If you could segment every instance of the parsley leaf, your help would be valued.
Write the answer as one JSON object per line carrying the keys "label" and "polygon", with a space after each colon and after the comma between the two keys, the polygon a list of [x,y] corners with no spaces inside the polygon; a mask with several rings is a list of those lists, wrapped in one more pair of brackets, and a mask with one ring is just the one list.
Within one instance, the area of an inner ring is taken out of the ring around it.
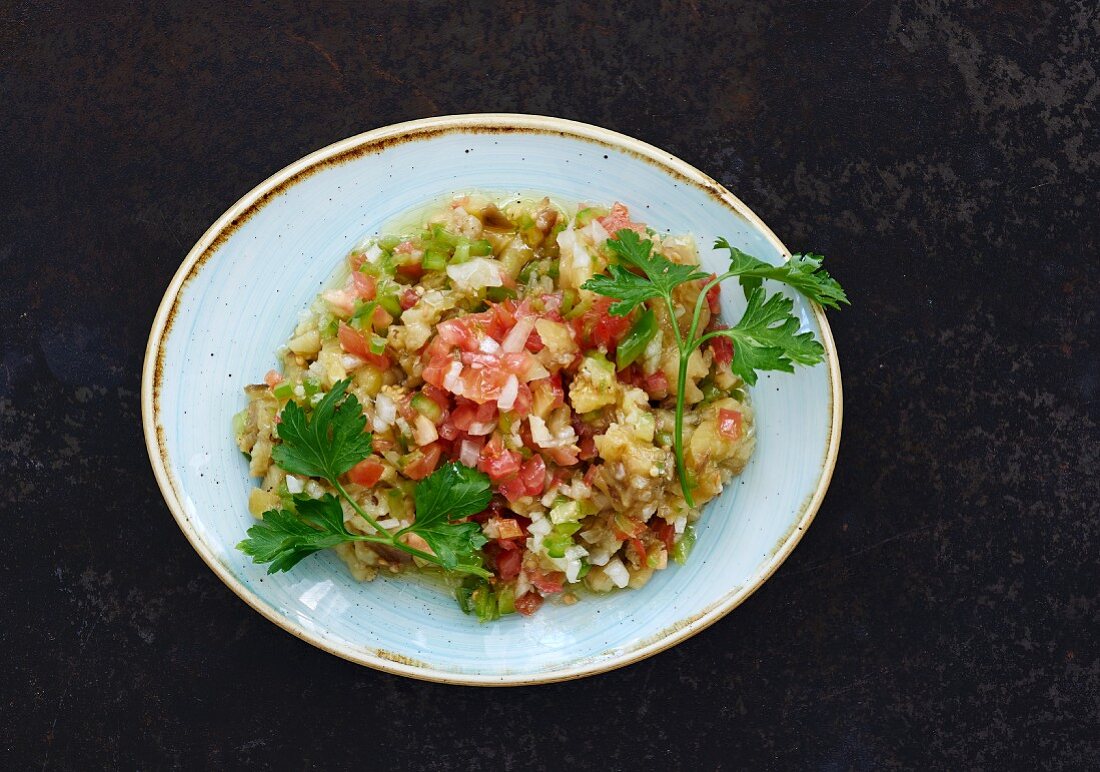
{"label": "parsley leaf", "polygon": [[642,240],[634,230],[624,229],[617,232],[615,239],[607,239],[606,246],[624,263],[640,270],[646,275],[640,276],[618,265],[609,266],[608,272],[611,276],[597,275],[585,282],[582,288],[619,300],[608,308],[611,314],[624,317],[640,304],[652,298],[668,297],[675,288],[684,282],[706,278],[707,274],[699,272],[696,266],[674,263],[658,253],[652,253],[652,242],[648,239]]}
{"label": "parsley leaf", "polygon": [[351,379],[346,379],[337,383],[317,405],[310,416],[294,401],[289,401],[281,414],[278,433],[281,443],[272,448],[272,456],[276,464],[287,472],[312,477],[322,477],[335,484],[338,477],[369,456],[372,449],[372,435],[365,432],[366,420],[356,396],[345,393]]}
{"label": "parsley leaf", "polygon": [[[797,255],[777,267],[746,254],[719,237],[714,247],[730,251],[730,270],[704,283],[703,290],[709,290],[729,278],[737,277],[749,304],[740,322],[730,329],[701,330],[702,311],[708,291],[699,291],[689,332],[683,335],[678,324],[671,325],[680,354],[676,399],[674,453],[685,502],[694,507],[685,464],[683,431],[685,394],[688,361],[692,353],[706,342],[720,336],[733,341],[735,351],[730,369],[749,385],[756,385],[758,370],[793,371],[795,364],[812,365],[822,361],[825,351],[810,332],[800,332],[800,320],[793,315],[793,300],[781,294],[766,296],[762,282],[767,279],[785,283],[820,305],[836,309],[849,302],[843,288],[822,268],[822,256],[810,253]],[[621,230],[604,243],[620,262],[582,284],[582,288],[617,300],[609,307],[610,313],[623,317],[648,300],[664,299],[670,319],[680,319],[671,293],[684,282],[709,278],[695,266],[674,263],[653,250],[653,243],[630,230]]]}
{"label": "parsley leaf", "polygon": [[733,341],[735,354],[731,366],[732,371],[751,386],[757,384],[757,370],[794,371],[793,363],[815,365],[823,359],[824,349],[815,339],[812,332],[800,332],[799,320],[793,314],[793,299],[776,292],[765,300],[765,291],[758,286],[749,293],[748,306],[740,322],[732,328],[716,331],[710,335],[720,335]]}
{"label": "parsley leaf", "polygon": [[316,552],[355,538],[343,525],[343,513],[338,499],[327,494],[320,499],[314,500],[304,496],[294,498],[298,514],[285,510],[271,510],[264,513],[263,520],[248,529],[249,538],[237,544],[237,549],[252,557],[256,564],[270,563],[268,570],[269,574],[290,569],[303,559]]}
{"label": "parsley leaf", "polygon": [[770,279],[786,283],[810,299],[824,306],[839,309],[841,303],[849,304],[845,291],[822,267],[823,256],[811,253],[793,255],[790,260],[778,265],[772,265],[749,255],[734,247],[724,238],[718,238],[713,246],[717,249],[727,249],[730,253],[730,274],[738,276],[747,299],[753,290],[761,286],[764,279]]}
{"label": "parsley leaf", "polygon": [[491,498],[490,480],[483,472],[452,462],[442,467],[417,484],[414,493],[416,516],[414,524],[403,530],[418,534],[428,543],[445,568],[452,569],[461,563],[468,564],[478,560],[477,551],[487,542],[478,524],[452,522],[486,510]]}

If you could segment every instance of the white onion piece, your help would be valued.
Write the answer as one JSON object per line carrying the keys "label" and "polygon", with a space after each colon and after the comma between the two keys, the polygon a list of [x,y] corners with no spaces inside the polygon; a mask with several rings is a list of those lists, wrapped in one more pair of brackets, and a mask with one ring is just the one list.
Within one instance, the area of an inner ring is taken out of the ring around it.
{"label": "white onion piece", "polygon": [[515,375],[509,375],[507,380],[501,391],[501,394],[497,401],[498,408],[501,410],[511,410],[518,395],[518,380]]}
{"label": "white onion piece", "polygon": [[471,468],[476,468],[480,457],[481,445],[465,438],[460,445],[459,461],[464,465]]}
{"label": "white onion piece", "polygon": [[454,284],[461,287],[476,289],[502,286],[503,283],[500,262],[485,258],[475,258],[466,262],[448,266],[446,272]]}
{"label": "white onion piece", "polygon": [[418,415],[415,420],[414,439],[419,446],[425,446],[435,441],[438,437],[438,433],[434,423],[424,415]]}
{"label": "white onion piece", "polygon": [[375,401],[375,416],[374,423],[376,431],[384,431],[392,425],[396,418],[396,405],[392,399],[384,393],[379,393]]}
{"label": "white onion piece", "polygon": [[484,436],[490,434],[496,426],[496,421],[492,421],[488,422],[472,422],[468,434],[472,436]]}
{"label": "white onion piece", "polygon": [[366,364],[366,361],[357,356],[345,353],[341,358],[341,364],[345,370],[353,370]]}
{"label": "white onion piece", "polygon": [[444,388],[454,394],[459,395],[463,394],[462,383],[460,377],[462,370],[462,366],[460,362],[454,360],[445,375],[443,384]]}
{"label": "white onion piece", "polygon": [[607,563],[603,569],[605,573],[618,588],[626,587],[630,578],[627,570],[619,558],[615,558]]}
{"label": "white onion piece", "polygon": [[524,349],[531,332],[535,326],[536,318],[532,316],[528,316],[519,320],[506,336],[500,346],[504,353],[518,353]]}
{"label": "white onion piece", "polygon": [[500,351],[501,345],[497,343],[497,341],[486,335],[479,343],[479,350],[481,353],[494,354]]}
{"label": "white onion piece", "polygon": [[289,474],[286,478],[286,485],[289,493],[294,494],[302,493],[304,489],[303,482],[300,478]]}

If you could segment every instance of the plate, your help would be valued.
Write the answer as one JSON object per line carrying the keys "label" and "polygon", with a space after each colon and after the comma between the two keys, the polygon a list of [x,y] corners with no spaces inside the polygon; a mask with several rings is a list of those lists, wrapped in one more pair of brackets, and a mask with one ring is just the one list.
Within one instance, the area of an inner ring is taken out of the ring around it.
{"label": "plate", "polygon": [[[757,449],[742,475],[705,509],[694,551],[685,565],[658,572],[644,588],[585,597],[573,606],[548,603],[531,618],[515,615],[481,625],[436,585],[397,577],[358,584],[333,553],[314,555],[286,574],[269,575],[234,548],[252,522],[246,498],[253,481],[231,435],[231,417],[245,405],[242,389],[276,365],[274,352],[356,242],[405,214],[455,192],[542,193],[562,201],[624,202],[637,217],[659,231],[695,234],[706,270],[724,271],[722,254],[709,248],[718,235],[760,259],[778,262],[789,253],[768,227],[724,187],[671,154],[626,136],[582,123],[541,116],[478,114],[432,118],[381,128],[335,143],[284,168],[236,202],[195,244],[170,284],[153,322],[143,370],[142,409],[145,436],[154,472],[169,508],[191,545],[224,583],[260,614],[307,642],[354,662],[401,675],[456,684],[503,685],[543,683],[592,675],[651,656],[710,626],[738,605],[773,573],[796,545],[822,503],[835,462],[840,438],[842,403],[839,365],[832,336],[821,309],[795,294],[795,312],[827,349],[826,363],[791,374],[763,373],[752,394],[757,416]],[[722,296],[724,318],[739,318],[745,297],[732,284]]]}

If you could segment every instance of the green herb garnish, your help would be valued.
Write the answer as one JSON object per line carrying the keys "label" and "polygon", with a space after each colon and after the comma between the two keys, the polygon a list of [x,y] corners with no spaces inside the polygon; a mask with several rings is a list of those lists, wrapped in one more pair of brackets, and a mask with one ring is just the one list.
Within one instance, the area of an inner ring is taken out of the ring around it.
{"label": "green herb garnish", "polygon": [[[269,563],[268,573],[288,570],[310,554],[351,540],[389,545],[446,569],[486,577],[491,574],[480,566],[480,547],[487,543],[477,523],[454,522],[484,510],[491,499],[490,479],[483,473],[456,463],[447,464],[416,484],[413,493],[417,517],[413,524],[390,534],[346,492],[339,478],[372,452],[372,435],[365,431],[366,419],[355,395],[346,393],[350,378],[337,383],[309,414],[295,402],[289,402],[280,414],[279,435],[281,442],[272,449],[274,463],[289,473],[326,479],[359,516],[375,529],[376,534],[360,535],[347,530],[340,499],[328,493],[317,500],[300,494],[293,497],[295,511],[283,509],[265,511],[262,522],[248,529],[248,538],[236,546],[256,563]],[[431,548],[435,555],[405,544],[399,538],[408,533],[419,535]]]}
{"label": "green herb garnish", "polygon": [[[785,283],[821,305],[834,308],[848,301],[843,289],[822,267],[822,257],[814,254],[796,255],[783,265],[775,266],[741,252],[723,238],[716,241],[715,248],[730,250],[730,267],[727,272],[706,282],[697,298],[691,325],[685,336],[680,329],[672,296],[674,289],[686,282],[709,278],[695,266],[678,264],[653,251],[653,242],[628,229],[622,229],[605,244],[621,263],[609,265],[608,275],[598,275],[585,282],[583,288],[617,300],[608,308],[613,315],[625,316],[647,300],[665,300],[680,354],[675,417],[674,450],[678,474],[687,505],[694,506],[684,459],[683,436],[684,395],[688,362],[691,354],[706,342],[717,337],[727,337],[733,344],[735,354],[730,368],[749,385],[756,385],[758,370],[793,371],[794,364],[813,365],[823,360],[824,351],[811,332],[801,332],[798,318],[793,315],[793,300],[779,293],[767,296],[762,286],[763,280],[768,279]],[[748,306],[741,320],[731,328],[700,333],[699,326],[707,292],[724,281],[737,276],[746,295]]]}

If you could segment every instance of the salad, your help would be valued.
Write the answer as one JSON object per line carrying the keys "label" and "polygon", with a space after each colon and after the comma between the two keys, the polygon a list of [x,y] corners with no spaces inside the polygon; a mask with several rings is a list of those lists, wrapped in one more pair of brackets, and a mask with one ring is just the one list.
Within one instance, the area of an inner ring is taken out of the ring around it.
{"label": "salad", "polygon": [[[810,332],[801,332],[788,295],[764,291],[764,280],[781,282],[823,305],[837,307],[848,300],[815,255],[798,255],[779,267],[754,259],[719,239],[716,248],[730,251],[730,270],[721,276],[703,272],[692,236],[657,234],[622,205],[563,207],[547,199],[498,201],[470,193],[432,211],[412,233],[368,238],[351,251],[334,287],[321,293],[278,354],[282,364],[246,390],[248,405],[235,419],[235,437],[259,483],[250,493],[249,510],[259,520],[238,547],[271,572],[288,570],[313,552],[333,548],[357,580],[406,571],[436,572],[452,578],[460,608],[485,622],[510,613],[533,614],[547,599],[574,604],[582,587],[594,592],[645,585],[656,572],[689,558],[702,508],[747,464],[754,447],[754,417],[748,391],[760,370],[787,370],[820,362],[825,352]],[[748,307],[738,324],[726,327],[719,316],[722,282],[737,277]]]}

